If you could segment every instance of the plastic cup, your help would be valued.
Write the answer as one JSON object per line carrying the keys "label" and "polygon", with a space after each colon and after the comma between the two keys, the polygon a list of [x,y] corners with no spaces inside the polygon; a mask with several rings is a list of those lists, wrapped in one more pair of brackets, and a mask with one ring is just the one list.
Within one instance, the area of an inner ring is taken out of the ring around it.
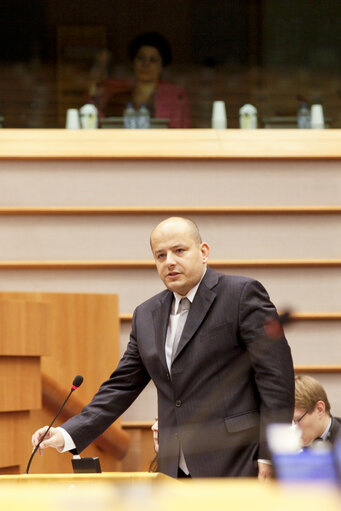
{"label": "plastic cup", "polygon": [[321,104],[313,104],[311,107],[310,123],[312,129],[323,129],[324,127],[324,119],[323,108]]}
{"label": "plastic cup", "polygon": [[212,129],[226,129],[227,127],[227,122],[226,113],[225,102],[223,101],[214,101],[213,103],[212,114],[212,119],[211,123]]}
{"label": "plastic cup", "polygon": [[79,113],[78,109],[72,108],[67,110],[66,117],[66,129],[80,129],[80,124]]}

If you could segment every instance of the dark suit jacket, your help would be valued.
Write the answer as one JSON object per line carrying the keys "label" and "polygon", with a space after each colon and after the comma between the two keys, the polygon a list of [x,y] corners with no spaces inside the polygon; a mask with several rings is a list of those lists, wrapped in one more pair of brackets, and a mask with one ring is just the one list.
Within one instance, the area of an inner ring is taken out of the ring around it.
{"label": "dark suit jacket", "polygon": [[337,417],[332,417],[332,422],[326,440],[327,440],[333,445],[335,444],[337,440],[341,439],[341,419]]}
{"label": "dark suit jacket", "polygon": [[159,447],[159,470],[173,477],[177,476],[180,442],[192,477],[253,476],[257,474],[257,458],[269,457],[265,441],[266,425],[271,422],[291,421],[294,407],[294,376],[290,349],[283,335],[275,339],[266,338],[263,327],[266,319],[277,314],[263,286],[258,282],[249,278],[219,274],[208,268],[191,306],[170,375],[165,360],[165,341],[173,294],[167,289],[138,306],[133,316],[131,337],[127,349],[116,370],[102,385],[90,404],[79,414],[62,425],[71,434],[79,453],[126,410],[152,378],[156,386],[158,395]]}

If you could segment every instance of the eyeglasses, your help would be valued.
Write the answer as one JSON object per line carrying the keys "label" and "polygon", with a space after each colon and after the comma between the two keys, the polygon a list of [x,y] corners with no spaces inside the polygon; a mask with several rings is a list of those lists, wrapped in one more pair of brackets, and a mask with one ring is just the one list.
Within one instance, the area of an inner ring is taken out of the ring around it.
{"label": "eyeglasses", "polygon": [[308,409],[301,417],[295,420],[294,418],[293,420],[293,424],[297,425],[306,415],[308,413]]}

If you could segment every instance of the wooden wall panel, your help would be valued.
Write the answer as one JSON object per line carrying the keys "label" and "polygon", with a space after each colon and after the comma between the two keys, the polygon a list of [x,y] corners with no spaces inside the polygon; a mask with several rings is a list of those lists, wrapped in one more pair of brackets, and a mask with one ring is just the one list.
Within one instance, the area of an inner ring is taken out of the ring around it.
{"label": "wooden wall panel", "polygon": [[33,409],[37,409],[41,407],[41,387],[40,364],[40,357],[22,357],[0,356],[0,412],[5,411],[20,411]]}
{"label": "wooden wall panel", "polygon": [[[84,382],[77,392],[77,397],[86,404],[97,390],[101,382],[108,377],[117,364],[119,355],[119,336],[118,297],[114,295],[69,293],[1,292],[0,300],[29,300],[49,305],[50,348],[48,356],[42,357],[41,370],[57,382],[65,391],[65,398],[70,389],[74,376],[80,373],[84,378]],[[31,469],[32,473],[47,472],[71,472],[70,454],[61,455],[51,449],[42,457],[36,456]],[[50,411],[38,410],[31,413],[30,422],[25,432],[26,442],[24,450],[27,460],[31,451],[31,436],[34,430],[51,422],[53,415]],[[29,385],[34,385],[37,378],[17,369],[14,365],[15,357],[7,357],[3,359],[3,370],[0,375],[4,382],[14,378],[20,378]],[[40,370],[38,366],[39,387],[35,392],[25,391],[15,406],[27,406],[27,409],[41,407]],[[113,470],[120,466],[115,459],[92,446],[86,451],[88,455],[99,455],[103,466],[108,470]],[[27,356],[25,368],[36,359]],[[38,406],[31,406],[33,397],[38,401]],[[21,464],[20,471],[24,471],[26,465]],[[6,399],[4,390],[2,400]],[[13,375],[13,367],[16,371]],[[10,405],[6,400],[6,406]]]}
{"label": "wooden wall panel", "polygon": [[42,360],[42,370],[54,379],[68,391],[75,375],[81,373],[84,377],[84,383],[77,392],[79,398],[87,402],[103,380],[103,375],[109,375],[117,363],[119,350],[117,339],[119,330],[118,307],[118,299],[116,295],[68,293],[1,292],[0,297],[8,299],[18,299],[42,301],[49,304],[51,308],[50,317],[50,346],[49,355]]}
{"label": "wooden wall panel", "polygon": [[26,454],[26,444],[25,431],[27,430],[29,423],[29,412],[14,412],[0,413],[0,443],[1,447],[0,452],[0,474],[9,472],[2,472],[2,469],[9,469],[9,467],[14,467],[18,466],[25,461]]}
{"label": "wooden wall panel", "polygon": [[49,304],[41,302],[35,302],[24,300],[0,300],[0,334],[1,344],[0,351],[1,355],[33,355],[37,356],[43,354],[48,355],[50,340],[49,325]]}

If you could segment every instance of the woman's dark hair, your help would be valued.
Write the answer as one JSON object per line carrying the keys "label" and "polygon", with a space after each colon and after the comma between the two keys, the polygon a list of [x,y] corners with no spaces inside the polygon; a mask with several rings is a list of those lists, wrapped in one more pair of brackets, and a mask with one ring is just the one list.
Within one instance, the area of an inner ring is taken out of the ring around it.
{"label": "woman's dark hair", "polygon": [[161,56],[163,65],[164,66],[170,65],[172,57],[171,52],[171,48],[169,42],[160,34],[156,32],[150,32],[137,35],[129,45],[129,54],[132,61],[139,50],[143,46],[148,46],[155,47],[159,52]]}

